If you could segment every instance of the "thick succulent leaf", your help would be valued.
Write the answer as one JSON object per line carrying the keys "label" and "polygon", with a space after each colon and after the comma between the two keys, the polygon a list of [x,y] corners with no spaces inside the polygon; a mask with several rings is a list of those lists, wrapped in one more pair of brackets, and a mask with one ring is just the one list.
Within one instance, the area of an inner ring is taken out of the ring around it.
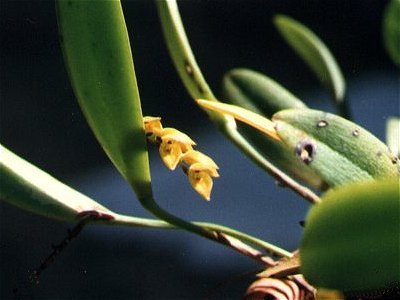
{"label": "thick succulent leaf", "polygon": [[303,102],[275,81],[261,73],[247,69],[233,69],[224,76],[223,83],[223,89],[224,99],[228,102],[262,114],[263,115],[269,118],[275,113],[281,110],[289,108],[305,108],[306,106]]}
{"label": "thick succulent leaf", "polygon": [[[255,113],[269,117],[277,111],[287,108],[299,108],[306,107],[304,103],[270,78],[260,73],[247,69],[234,69],[225,75],[223,82],[223,87],[224,97],[228,102],[247,109]],[[324,184],[314,171],[307,167],[294,156],[292,152],[287,151],[287,148],[280,142],[267,138],[262,134],[246,126],[241,126],[241,130],[246,137],[261,154],[273,164],[292,176],[316,188],[321,188]]]}
{"label": "thick succulent leaf", "polygon": [[292,151],[311,168],[318,172],[328,184],[334,186],[343,184],[350,181],[356,181],[366,179],[376,179],[382,177],[394,177],[399,175],[399,164],[393,156],[386,145],[369,132],[358,125],[339,116],[321,111],[308,109],[288,109],[277,113],[273,117],[277,132],[281,138]]}
{"label": "thick succulent leaf", "polygon": [[152,197],[149,166],[140,101],[129,40],[120,1],[101,1],[59,0],[56,1],[60,38],[69,75],[76,96],[87,120],[96,137],[111,160],[122,175],[133,187],[139,198],[144,199]]}
{"label": "thick succulent leaf", "polygon": [[390,117],[387,119],[386,126],[386,142],[389,148],[393,155],[399,159],[400,157],[400,118],[398,117]]}
{"label": "thick succulent leaf", "polygon": [[301,270],[307,280],[315,286],[331,289],[336,289],[346,292],[371,294],[375,292],[386,292],[400,285],[400,215],[399,180],[394,178],[387,178],[383,181],[357,183],[333,190],[324,195],[321,202],[311,209],[306,219],[306,224],[300,247]]}
{"label": "thick succulent leaf", "polygon": [[308,28],[299,22],[287,16],[281,15],[277,15],[274,19],[274,24],[287,42],[308,65],[315,74],[319,80],[329,88],[337,103],[344,101],[345,91],[345,81],[342,73],[335,59],[325,44]]}
{"label": "thick succulent leaf", "polygon": [[383,34],[384,44],[387,52],[395,64],[400,65],[400,0],[393,0],[388,3],[384,13],[383,20]]}
{"label": "thick succulent leaf", "polygon": [[[279,110],[290,108],[306,108],[305,104],[295,96],[270,78],[260,73],[247,69],[233,69],[224,76],[223,85],[224,98],[227,102],[247,109],[255,113],[269,117]],[[325,184],[315,172],[303,164],[292,152],[288,150],[284,144],[273,139],[265,138],[265,136],[256,130],[247,126],[241,126],[240,130],[256,149],[270,162],[284,171],[291,176],[297,178],[315,188],[322,188]]]}
{"label": "thick succulent leaf", "polygon": [[6,201],[21,208],[50,218],[54,218],[66,221],[75,221],[78,214],[84,211],[97,211],[105,213],[111,213],[108,209],[52,177],[48,174],[13,153],[4,147],[0,145],[0,176],[1,180],[0,189],[0,195],[1,199]]}

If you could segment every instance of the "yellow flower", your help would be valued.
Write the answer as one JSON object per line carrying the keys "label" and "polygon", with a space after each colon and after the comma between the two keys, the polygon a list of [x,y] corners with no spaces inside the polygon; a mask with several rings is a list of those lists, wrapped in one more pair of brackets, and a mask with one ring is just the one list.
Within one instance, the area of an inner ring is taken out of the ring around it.
{"label": "yellow flower", "polygon": [[189,167],[188,174],[188,178],[190,183],[195,190],[204,198],[208,201],[210,200],[211,191],[213,186],[212,174],[214,174],[215,169],[211,169],[207,166],[200,163],[194,163]]}
{"label": "yellow flower", "polygon": [[219,177],[218,171],[218,167],[212,159],[206,155],[198,151],[191,150],[182,156],[182,161],[189,165],[188,176],[189,181],[194,189],[204,198],[209,201],[213,185],[212,177]]}
{"label": "yellow flower", "polygon": [[188,165],[190,166],[196,163],[199,163],[208,169],[212,177],[219,177],[218,171],[217,171],[219,168],[215,162],[208,156],[198,151],[194,150],[190,150],[182,156],[182,161],[183,161]]}
{"label": "yellow flower", "polygon": [[159,135],[163,129],[163,127],[161,123],[161,118],[159,117],[145,116],[143,119],[145,130],[146,135],[150,136],[154,134],[155,136],[159,136]]}
{"label": "yellow flower", "polygon": [[161,142],[159,150],[160,155],[164,163],[170,170],[174,170],[181,160],[181,156],[186,152],[193,149],[193,146],[197,144],[193,141],[190,137],[183,133],[173,128],[164,128],[160,134]]}

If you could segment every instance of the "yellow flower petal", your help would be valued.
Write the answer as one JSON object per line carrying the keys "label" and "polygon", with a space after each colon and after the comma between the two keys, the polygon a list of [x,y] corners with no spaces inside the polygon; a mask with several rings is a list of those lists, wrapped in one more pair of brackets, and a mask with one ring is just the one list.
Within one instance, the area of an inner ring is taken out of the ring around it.
{"label": "yellow flower petal", "polygon": [[162,159],[164,163],[170,170],[174,170],[179,163],[181,159],[182,153],[181,145],[179,143],[175,143],[171,142],[171,143],[166,142],[162,142],[159,148],[159,152]]}
{"label": "yellow flower petal", "polygon": [[162,131],[163,127],[161,123],[161,118],[159,117],[145,116],[143,119],[145,129],[145,133],[148,134],[153,134],[157,135]]}
{"label": "yellow flower petal", "polygon": [[213,181],[211,177],[207,172],[200,171],[197,169],[201,169],[201,167],[196,165],[200,164],[199,163],[195,163],[189,168],[188,175],[189,181],[194,189],[205,199],[209,201],[213,185]]}
{"label": "yellow flower petal", "polygon": [[196,144],[189,136],[178,130],[174,128],[164,128],[161,133],[160,136],[163,141],[166,139],[183,144],[194,146]]}
{"label": "yellow flower petal", "polygon": [[204,154],[199,151],[193,150],[191,150],[183,154],[182,158],[181,158],[185,163],[194,168],[198,168],[202,167],[202,171],[208,170],[207,171],[211,176],[215,177],[219,177],[219,175],[217,171],[219,168],[215,162],[208,156]]}
{"label": "yellow flower petal", "polygon": [[281,140],[274,127],[274,123],[270,120],[260,115],[238,106],[223,103],[219,102],[204,100],[197,100],[198,104],[203,107],[210,110],[229,115],[240,121],[245,123],[257,129],[265,134],[270,137],[279,141]]}

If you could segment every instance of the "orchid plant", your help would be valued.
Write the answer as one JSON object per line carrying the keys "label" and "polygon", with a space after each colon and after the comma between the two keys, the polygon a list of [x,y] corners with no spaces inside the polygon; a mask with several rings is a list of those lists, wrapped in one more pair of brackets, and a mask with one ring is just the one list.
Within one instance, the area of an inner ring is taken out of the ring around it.
{"label": "orchid plant", "polygon": [[[218,99],[209,87],[192,52],[175,0],[161,0],[156,2],[164,36],[172,60],[185,88],[192,98],[222,133],[259,167],[313,205],[305,221],[305,230],[298,250],[289,251],[246,233],[218,224],[184,220],[159,206],[153,194],[147,147],[157,146],[162,160],[168,169],[174,170],[179,166],[184,170],[190,184],[201,197],[210,201],[214,181],[219,175],[217,163],[209,156],[195,149],[196,143],[189,136],[175,128],[165,127],[160,116],[143,116],[128,34],[120,1],[104,1],[56,0],[61,45],[72,87],[85,117],[98,141],[116,168],[135,192],[139,201],[157,219],[147,219],[119,214],[73,189],[1,146],[1,199],[36,214],[69,222],[78,222],[78,234],[85,224],[98,224],[155,228],[179,228],[226,246],[257,261],[264,269],[245,293],[247,299],[316,299],[394,297],[400,295],[400,250],[399,147],[400,121],[396,116],[387,120],[387,144],[383,143],[371,133],[352,121],[346,98],[346,86],[344,77],[334,57],[322,40],[303,24],[287,16],[277,15],[273,21],[284,39],[330,91],[338,109],[339,115],[312,109],[286,89],[267,76],[248,69],[236,69],[228,72],[224,79],[224,96]],[[400,17],[400,0],[392,0],[386,10],[383,26],[386,47],[395,64],[400,65]]]}

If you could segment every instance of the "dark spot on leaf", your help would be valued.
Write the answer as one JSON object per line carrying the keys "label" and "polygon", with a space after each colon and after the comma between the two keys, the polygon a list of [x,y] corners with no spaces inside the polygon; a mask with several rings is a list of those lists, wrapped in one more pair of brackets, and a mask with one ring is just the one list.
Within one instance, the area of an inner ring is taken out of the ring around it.
{"label": "dark spot on leaf", "polygon": [[379,151],[376,153],[377,157],[381,157],[383,155],[382,151]]}
{"label": "dark spot on leaf", "polygon": [[356,129],[352,131],[352,135],[355,137],[358,137],[360,133],[358,129]]}
{"label": "dark spot on leaf", "polygon": [[199,93],[204,94],[204,91],[200,84],[197,85]]}
{"label": "dark spot on leaf", "polygon": [[307,139],[304,140],[299,142],[296,147],[295,152],[298,157],[306,164],[310,164],[313,160],[316,153],[316,146],[311,140]]}
{"label": "dark spot on leaf", "polygon": [[317,127],[320,128],[324,128],[328,126],[329,125],[327,121],[325,120],[320,120],[319,122],[318,120]]}
{"label": "dark spot on leaf", "polygon": [[187,60],[185,60],[184,64],[186,72],[190,77],[193,77],[194,75],[192,66],[191,66]]}

